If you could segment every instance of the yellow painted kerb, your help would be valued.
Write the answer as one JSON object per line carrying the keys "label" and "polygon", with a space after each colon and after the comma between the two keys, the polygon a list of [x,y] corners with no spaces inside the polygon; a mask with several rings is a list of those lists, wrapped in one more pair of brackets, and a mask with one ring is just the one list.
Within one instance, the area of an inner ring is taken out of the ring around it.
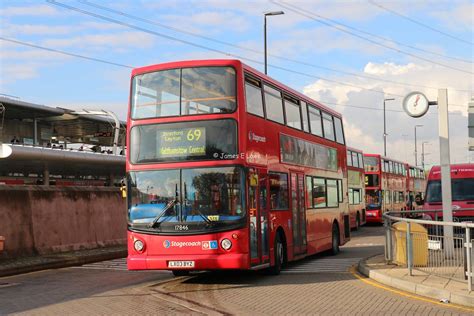
{"label": "yellow painted kerb", "polygon": [[474,308],[471,308],[454,304],[448,303],[450,304],[442,303],[434,299],[426,298],[412,294],[383,285],[369,279],[364,278],[357,272],[354,266],[350,270],[351,274],[358,279],[363,282],[367,284],[399,295],[413,299],[430,303],[442,306],[448,308],[452,308],[465,311],[474,312]]}

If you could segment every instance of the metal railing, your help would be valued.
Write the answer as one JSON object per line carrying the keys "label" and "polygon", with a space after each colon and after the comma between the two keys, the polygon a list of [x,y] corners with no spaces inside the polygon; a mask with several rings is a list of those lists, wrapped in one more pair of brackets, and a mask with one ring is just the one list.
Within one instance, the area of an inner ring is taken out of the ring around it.
{"label": "metal railing", "polygon": [[[393,263],[406,266],[411,277],[414,269],[430,274],[463,282],[467,282],[468,290],[472,292],[472,286],[474,266],[474,223],[466,221],[462,222],[462,217],[455,218],[461,222],[450,222],[438,221],[437,213],[442,211],[423,210],[417,211],[388,212],[383,215],[385,230],[385,258],[388,263]],[[423,219],[406,217],[417,215]],[[433,216],[436,220],[426,214],[437,214]],[[455,212],[473,209],[462,209]]]}

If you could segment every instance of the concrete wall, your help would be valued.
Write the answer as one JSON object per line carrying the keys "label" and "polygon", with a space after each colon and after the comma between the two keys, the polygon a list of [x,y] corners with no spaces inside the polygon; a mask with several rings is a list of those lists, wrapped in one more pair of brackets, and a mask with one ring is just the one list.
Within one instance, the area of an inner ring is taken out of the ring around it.
{"label": "concrete wall", "polygon": [[82,249],[87,249],[111,245],[126,244],[126,203],[122,198],[118,188],[88,187],[56,187],[34,186],[0,186],[0,236],[5,236],[5,251],[0,256],[14,257],[23,255],[42,254]]}

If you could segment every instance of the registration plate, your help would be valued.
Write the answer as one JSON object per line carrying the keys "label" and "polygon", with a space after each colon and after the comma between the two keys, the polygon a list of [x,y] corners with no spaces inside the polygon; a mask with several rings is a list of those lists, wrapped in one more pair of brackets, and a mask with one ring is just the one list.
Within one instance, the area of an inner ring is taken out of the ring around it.
{"label": "registration plate", "polygon": [[195,264],[195,262],[193,261],[168,261],[168,267],[171,268],[194,268]]}

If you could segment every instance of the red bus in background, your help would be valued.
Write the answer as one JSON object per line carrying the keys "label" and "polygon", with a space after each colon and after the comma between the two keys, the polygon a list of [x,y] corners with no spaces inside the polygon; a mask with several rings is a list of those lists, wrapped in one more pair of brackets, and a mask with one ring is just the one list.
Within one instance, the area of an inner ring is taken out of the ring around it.
{"label": "red bus in background", "polygon": [[[451,164],[452,195],[453,215],[454,220],[459,222],[468,221],[474,221],[474,164],[470,163],[471,164]],[[430,171],[428,176],[426,189],[425,200],[421,199],[422,209],[425,210],[442,210],[441,174],[441,170],[440,166],[433,166]],[[424,216],[429,216],[429,219],[435,219],[442,220],[443,215],[442,212],[437,212],[437,218],[434,211],[431,213],[424,214]]]}
{"label": "red bus in background", "polygon": [[127,263],[130,270],[160,269],[173,271],[176,276],[186,274],[191,270],[242,269],[269,269],[273,273],[278,274],[283,263],[327,250],[337,253],[350,236],[346,180],[346,149],[341,116],[332,110],[285,86],[237,60],[204,60],[169,63],[134,69],[132,73],[131,93],[127,129],[128,254]]}
{"label": "red bus in background", "polygon": [[423,208],[419,205],[414,201],[418,195],[422,200],[424,197],[426,186],[426,175],[423,169],[406,164],[405,167],[407,171],[408,169],[407,176],[407,209],[410,210],[418,210]]}
{"label": "red bus in background", "polygon": [[365,177],[362,151],[351,148],[347,148],[347,169],[348,189],[349,211],[351,228],[358,230],[357,229],[366,222],[365,197]]}
{"label": "red bus in background", "polygon": [[407,170],[404,163],[389,159],[376,154],[364,154],[365,176],[366,204],[366,222],[383,223],[382,214],[387,211],[400,211],[406,209],[406,202],[405,198]]}

